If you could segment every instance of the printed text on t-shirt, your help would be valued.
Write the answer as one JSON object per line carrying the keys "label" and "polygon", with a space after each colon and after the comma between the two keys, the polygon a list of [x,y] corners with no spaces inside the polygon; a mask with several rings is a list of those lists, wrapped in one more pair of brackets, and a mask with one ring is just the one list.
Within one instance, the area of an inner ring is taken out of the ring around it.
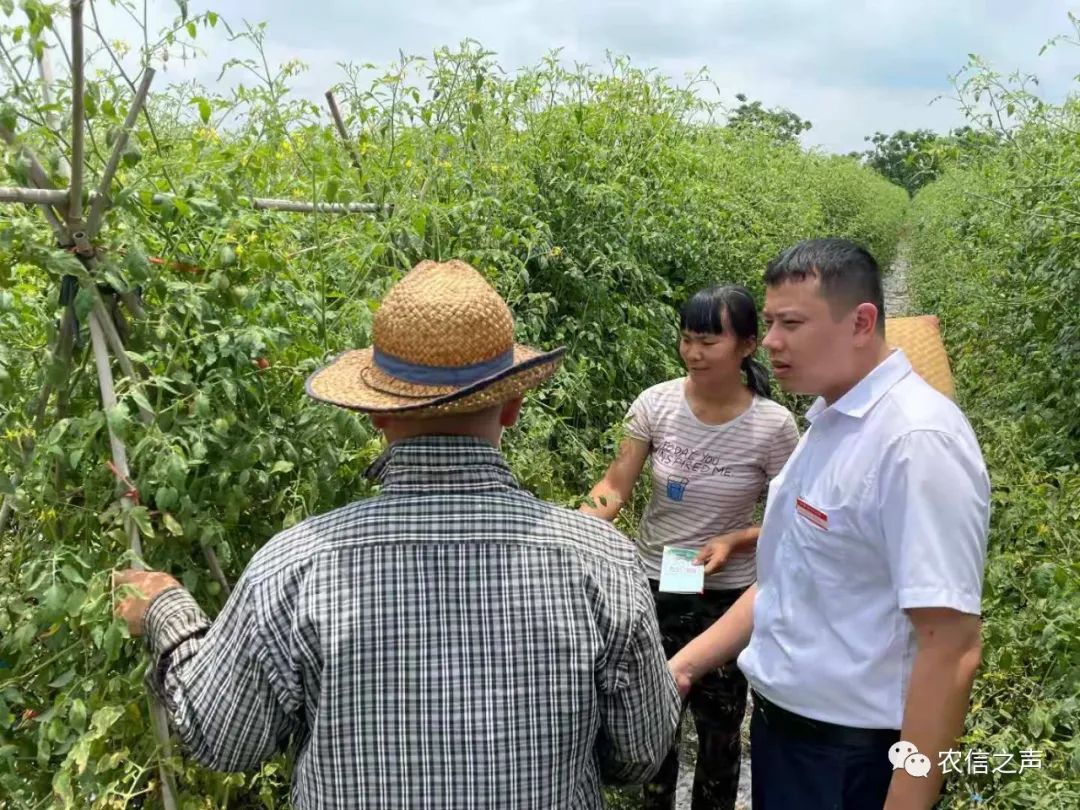
{"label": "printed text on t-shirt", "polygon": [[719,465],[719,456],[693,448],[684,447],[670,440],[666,440],[657,446],[654,452],[655,458],[665,464],[693,473],[703,473],[729,476],[733,473],[730,468]]}

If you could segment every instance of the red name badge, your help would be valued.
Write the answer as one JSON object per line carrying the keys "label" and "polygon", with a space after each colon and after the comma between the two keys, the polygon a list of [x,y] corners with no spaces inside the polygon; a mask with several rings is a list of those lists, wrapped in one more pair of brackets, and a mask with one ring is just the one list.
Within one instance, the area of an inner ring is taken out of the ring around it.
{"label": "red name badge", "polygon": [[796,501],[796,509],[797,513],[818,528],[824,531],[828,531],[828,517],[826,513],[811,505],[799,496]]}

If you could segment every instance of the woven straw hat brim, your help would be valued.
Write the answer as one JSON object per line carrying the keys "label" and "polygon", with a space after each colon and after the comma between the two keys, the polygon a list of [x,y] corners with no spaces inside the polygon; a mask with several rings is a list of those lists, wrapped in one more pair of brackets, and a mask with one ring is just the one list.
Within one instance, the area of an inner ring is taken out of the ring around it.
{"label": "woven straw hat brim", "polygon": [[473,412],[512,399],[541,384],[556,372],[566,351],[564,347],[545,352],[520,344],[515,344],[513,364],[503,371],[463,387],[427,386],[403,382],[386,374],[375,366],[372,348],[348,351],[340,355],[329,364],[313,373],[306,381],[305,390],[313,399],[348,409],[369,413],[395,414],[415,418]]}
{"label": "woven straw hat brim", "polygon": [[940,333],[938,317],[931,315],[885,318],[886,343],[902,350],[916,372],[932,386],[950,398],[955,399],[955,385],[948,358]]}

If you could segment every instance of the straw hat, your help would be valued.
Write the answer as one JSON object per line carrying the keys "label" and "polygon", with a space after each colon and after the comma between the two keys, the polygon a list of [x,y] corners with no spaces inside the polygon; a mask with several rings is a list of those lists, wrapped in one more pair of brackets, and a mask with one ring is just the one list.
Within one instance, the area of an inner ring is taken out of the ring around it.
{"label": "straw hat", "polygon": [[516,397],[555,374],[566,348],[545,352],[513,342],[513,320],[509,307],[477,270],[461,260],[444,262],[422,261],[389,290],[374,318],[373,347],[345,352],[308,378],[305,391],[314,399],[354,410],[418,418],[476,411]]}
{"label": "straw hat", "polygon": [[950,398],[955,399],[955,386],[948,359],[940,333],[938,317],[930,315],[886,318],[885,324],[886,340],[889,345],[903,350],[914,370],[936,389]]}

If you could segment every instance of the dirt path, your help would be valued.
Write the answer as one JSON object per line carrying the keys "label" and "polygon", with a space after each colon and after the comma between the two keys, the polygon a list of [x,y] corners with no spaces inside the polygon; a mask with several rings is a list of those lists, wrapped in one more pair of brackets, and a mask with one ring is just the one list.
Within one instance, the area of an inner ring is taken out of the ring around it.
{"label": "dirt path", "polygon": [[907,276],[910,265],[903,244],[897,251],[897,256],[884,278],[884,292],[886,317],[897,317],[910,314],[911,306]]}
{"label": "dirt path", "polygon": [[[684,720],[680,747],[680,768],[677,786],[675,806],[676,810],[690,810],[691,806],[693,778],[697,751],[697,738],[692,719],[688,713]],[[749,723],[750,715],[749,707],[743,723],[742,732],[742,753],[739,786],[736,802],[736,810],[749,810],[751,806],[751,769],[749,743]]]}
{"label": "dirt path", "polygon": [[[911,306],[907,275],[910,264],[902,245],[893,263],[883,279],[886,317],[897,317],[910,314]],[[696,762],[697,740],[692,721],[688,716],[685,721],[680,746],[680,771],[675,804],[676,810],[690,810],[694,767]],[[743,724],[743,750],[736,810],[749,810],[751,803],[751,763],[749,743],[749,710]]]}

